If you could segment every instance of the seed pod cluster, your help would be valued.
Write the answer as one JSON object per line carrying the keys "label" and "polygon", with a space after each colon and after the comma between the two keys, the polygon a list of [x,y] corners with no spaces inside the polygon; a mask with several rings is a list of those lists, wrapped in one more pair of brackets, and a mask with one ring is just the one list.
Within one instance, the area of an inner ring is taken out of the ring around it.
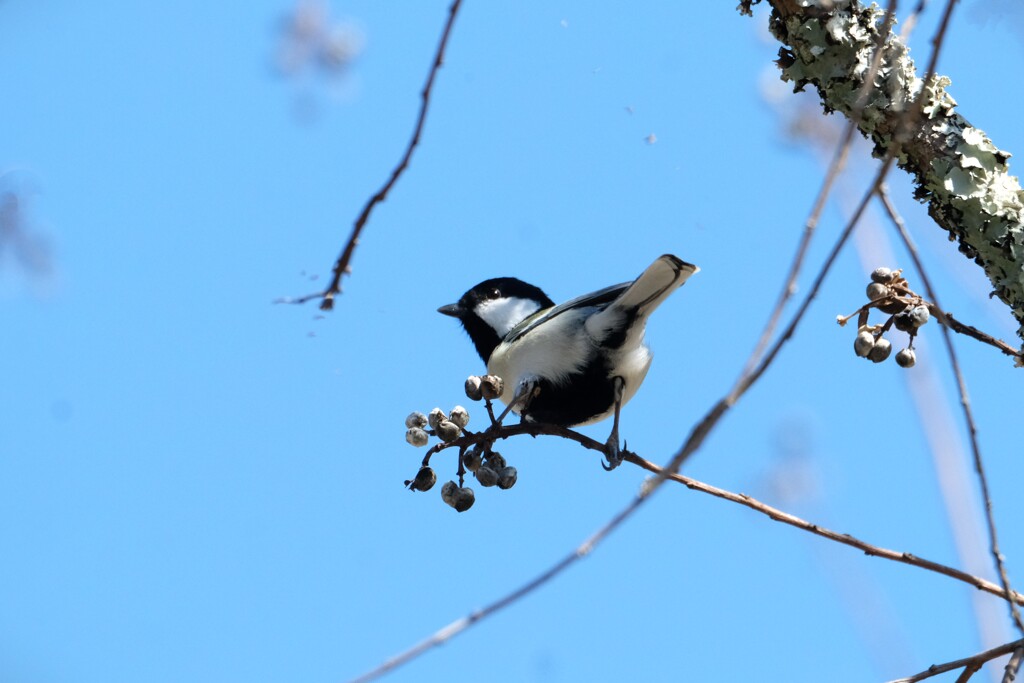
{"label": "seed pod cluster", "polygon": [[[469,412],[462,406],[456,406],[447,413],[438,407],[425,414],[415,411],[406,418],[406,441],[416,447],[427,446],[432,436],[441,441],[428,453],[415,477],[405,481],[406,487],[413,491],[428,491],[437,483],[437,475],[428,464],[430,456],[450,445],[459,449],[461,461],[458,474],[458,481],[449,481],[441,486],[441,497],[444,502],[459,512],[467,511],[475,502],[474,490],[463,485],[464,475],[467,470],[476,477],[481,486],[509,489],[517,483],[517,470],[509,465],[501,454],[491,449],[492,440],[484,440],[469,447],[459,446],[456,442],[466,434],[465,430],[470,420]],[[499,376],[470,376],[465,383],[465,394],[473,401],[497,399],[504,390],[503,381]],[[480,436],[469,431],[471,438]],[[494,416],[488,403],[488,413]]]}
{"label": "seed pod cluster", "polygon": [[463,406],[457,406],[451,410],[450,415],[446,415],[442,409],[436,407],[426,416],[416,410],[406,418],[405,423],[407,428],[406,441],[415,447],[422,447],[428,444],[430,436],[436,436],[445,443],[452,443],[462,436],[463,431],[468,424],[470,417],[468,412]]}
{"label": "seed pod cluster", "polygon": [[494,375],[487,375],[483,376],[470,376],[465,383],[465,392],[467,397],[471,400],[475,401],[486,400],[490,401],[499,398],[504,390],[504,383],[501,377]]}
{"label": "seed pod cluster", "polygon": [[[892,328],[908,334],[908,346],[896,354],[895,359],[899,367],[910,368],[915,364],[916,358],[913,343],[919,329],[931,319],[930,304],[910,289],[909,284],[899,269],[894,270],[881,266],[872,272],[865,292],[868,302],[850,316],[839,316],[837,320],[842,326],[854,317],[858,317],[858,329],[854,344],[855,355],[877,363],[885,361],[892,355],[893,347],[892,342],[884,336]],[[868,322],[871,309],[876,309],[889,316],[883,323],[873,325]]]}

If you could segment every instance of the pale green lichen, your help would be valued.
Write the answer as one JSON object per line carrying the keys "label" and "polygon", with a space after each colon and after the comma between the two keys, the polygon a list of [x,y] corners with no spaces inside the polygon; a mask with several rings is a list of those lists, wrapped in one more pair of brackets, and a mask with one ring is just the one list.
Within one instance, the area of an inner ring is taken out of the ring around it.
{"label": "pale green lichen", "polygon": [[928,121],[895,151],[898,165],[917,176],[919,198],[929,203],[929,214],[959,242],[961,251],[984,268],[993,285],[995,294],[1010,307],[1021,325],[1018,334],[1024,339],[1024,265],[1019,260],[1024,254],[1024,194],[1016,177],[1009,175],[1008,153],[998,149],[981,131],[955,112],[956,102],[946,90],[952,82],[945,76],[933,76],[926,85],[919,77],[906,47],[892,34],[886,37],[886,51],[866,99],[858,103],[862,83],[870,72],[884,12],[874,4],[865,8],[853,0],[835,0],[831,3],[803,1],[799,6],[813,9],[805,14],[782,17],[776,9],[771,20],[772,33],[788,47],[779,53],[783,79],[792,82],[796,91],[812,85],[818,92],[827,112],[838,111],[857,118],[860,130],[875,143],[874,155],[881,157],[892,152],[895,139],[905,139],[899,128],[918,95],[923,96],[920,108]]}

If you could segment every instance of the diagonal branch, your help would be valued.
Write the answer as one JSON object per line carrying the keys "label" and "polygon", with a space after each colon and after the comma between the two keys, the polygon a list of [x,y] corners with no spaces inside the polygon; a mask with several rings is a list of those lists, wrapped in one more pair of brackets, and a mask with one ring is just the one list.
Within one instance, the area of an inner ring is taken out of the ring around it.
{"label": "diagonal branch", "polygon": [[883,61],[884,37],[894,23],[898,0],[889,0],[884,24],[879,34],[869,70],[859,91],[850,119],[834,152],[825,177],[804,226],[804,231],[792,261],[781,292],[757,343],[743,370],[743,376],[751,373],[770,342],[785,307],[797,290],[798,277],[827,201],[836,180],[844,168],[852,145],[853,135],[867,101],[874,78]]}
{"label": "diagonal branch", "polygon": [[[960,251],[984,269],[998,298],[1009,307],[1020,325],[1018,332],[1024,339],[1024,194],[1016,177],[1009,173],[1008,153],[997,148],[983,133],[955,111],[955,101],[945,90],[951,80],[935,75],[936,49],[924,79],[919,78],[904,42],[889,31],[884,65],[873,85],[871,102],[859,116],[858,129],[875,144],[875,156],[882,157],[900,147],[899,166],[913,175],[917,185],[916,198],[928,203],[930,216],[958,242]],[[794,0],[768,0],[773,9],[770,25],[774,35],[786,46],[779,53],[783,79],[792,82],[797,91],[809,86],[816,88],[826,112],[838,111],[850,117],[878,38],[881,9],[852,0],[835,0],[829,3],[811,3]],[[954,2],[948,2],[941,26],[947,26]],[[916,109],[925,115],[907,118],[905,114]],[[944,31],[941,27],[934,42],[940,44]],[[740,4],[749,11],[750,0]]]}
{"label": "diagonal branch", "polygon": [[335,297],[341,293],[341,279],[350,272],[350,264],[361,234],[377,204],[383,202],[392,188],[408,166],[413,153],[419,142],[429,107],[435,78],[443,64],[446,47],[462,0],[454,0],[449,9],[449,16],[444,28],[426,83],[421,93],[421,105],[412,136],[402,158],[382,187],[367,201],[355,222],[347,242],[332,268],[332,279],[323,291],[295,298],[281,298],[276,303],[302,304],[314,299],[321,299],[320,310],[332,310]]}
{"label": "diagonal branch", "polygon": [[692,490],[704,493],[742,505],[767,516],[771,519],[809,532],[815,535],[858,549],[868,555],[910,565],[947,576],[970,585],[978,589],[1024,606],[1024,596],[1014,591],[1008,593],[999,585],[957,569],[908,553],[885,548],[868,543],[848,534],[837,532],[807,521],[741,493],[735,493],[680,474],[665,474],[665,470],[630,453],[625,459],[659,476],[664,475],[669,480],[683,485]]}
{"label": "diagonal branch", "polygon": [[[741,505],[777,521],[859,550],[867,555],[913,566],[947,576],[999,597],[1024,605],[1024,595],[1014,592],[1009,593],[1001,587],[980,577],[915,555],[874,545],[848,534],[837,532],[805,520],[741,493],[732,492],[677,473],[673,473],[631,452],[622,452],[623,459],[654,474],[662,481],[672,481],[693,490]],[[488,605],[450,623],[419,643],[389,659],[376,668],[354,679],[350,683],[367,683],[441,645],[467,629],[544,585],[588,554],[647,500],[653,489],[650,480],[635,498],[613,518],[566,556],[542,573],[515,590]],[[439,445],[431,449],[430,455],[448,448],[463,448],[487,438],[503,439],[519,435],[552,435],[573,440],[589,449],[605,453],[608,446],[579,433],[557,426],[538,423],[521,423],[516,425],[495,427],[496,432],[485,436],[485,432],[470,433],[456,441]],[[711,430],[706,417],[694,430],[694,434]]]}
{"label": "diagonal branch", "polygon": [[[991,497],[977,433],[977,429],[967,391],[966,382],[954,347],[949,329],[944,323],[940,328],[958,390],[984,505],[990,550],[999,577],[1006,595],[1010,596],[1012,592],[1004,558],[1000,550]],[[895,226],[913,261],[928,295],[941,314],[941,307],[934,289],[904,222],[892,203],[884,186],[879,188],[878,195],[891,221]],[[1015,603],[1011,600],[1009,606],[1011,616],[1019,632],[1024,636],[1024,623]],[[946,322],[940,318],[940,322]]]}
{"label": "diagonal branch", "polygon": [[944,673],[962,668],[972,673],[978,670],[982,664],[1004,655],[1020,651],[1024,646],[1024,638],[976,654],[962,659],[931,666],[927,669],[912,676],[893,680],[888,683],[915,683]]}

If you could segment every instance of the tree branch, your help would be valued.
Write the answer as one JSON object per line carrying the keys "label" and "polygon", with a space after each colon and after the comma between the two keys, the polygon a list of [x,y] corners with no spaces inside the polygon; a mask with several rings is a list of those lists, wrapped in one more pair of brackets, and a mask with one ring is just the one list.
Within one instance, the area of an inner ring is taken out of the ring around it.
{"label": "tree branch", "polygon": [[[777,521],[859,550],[868,555],[906,564],[947,576],[999,597],[1024,604],[1024,595],[1014,592],[1007,593],[1003,588],[980,577],[914,555],[873,545],[848,534],[836,532],[773,507],[744,494],[731,492],[683,475],[671,472],[631,452],[622,451],[623,459],[656,475],[656,482],[673,481],[693,490],[742,505]],[[354,679],[350,683],[367,683],[441,645],[468,628],[549,582],[579,560],[585,557],[604,539],[634,513],[653,492],[654,482],[649,481],[627,506],[565,557],[525,584],[490,604],[450,623],[419,643],[387,660],[376,668]],[[467,433],[455,441],[437,444],[429,450],[423,461],[425,466],[432,455],[450,448],[462,450],[473,445],[521,435],[553,435],[572,440],[589,449],[607,454],[607,445],[572,430],[558,426],[539,423],[522,423],[514,425],[496,424],[484,431]],[[720,402],[691,432],[690,440],[710,430],[722,414],[716,411],[724,406],[724,402]],[[959,667],[942,669],[948,671]]]}
{"label": "tree branch", "polygon": [[[985,511],[990,550],[997,573],[1007,596],[1012,592],[1008,574],[1003,556],[1000,550],[988,480],[982,457],[977,433],[977,429],[967,391],[966,381],[961,369],[948,327],[944,324],[940,328],[958,390]],[[935,305],[936,310],[941,311],[936,292],[925,270],[922,262],[903,220],[890,200],[886,188],[881,186],[878,195],[887,213],[908,251],[923,282],[926,292]],[[1009,604],[1010,615],[1020,633],[1024,636],[1024,622],[1016,605],[1010,599]],[[942,323],[944,315],[939,315],[939,319]]]}
{"label": "tree branch", "polygon": [[[1018,333],[1024,339],[1024,192],[1007,166],[1008,153],[998,149],[983,133],[954,111],[956,102],[944,91],[951,81],[942,75],[928,78],[927,83],[917,76],[905,44],[891,32],[886,38],[885,62],[873,86],[872,97],[858,117],[858,127],[875,145],[874,155],[882,157],[899,148],[898,165],[913,175],[917,184],[916,198],[928,202],[930,216],[958,242],[960,251],[984,269],[994,288],[993,294],[1009,306],[1020,326]],[[768,0],[773,8],[770,24],[773,34],[788,47],[779,50],[782,78],[801,90],[809,85],[816,88],[826,112],[838,111],[851,117],[878,39],[878,21],[883,12],[875,7],[865,7],[855,0],[835,0],[827,5],[789,0]],[[922,118],[912,117],[910,132],[903,121],[915,98],[923,92]]]}
{"label": "tree branch", "polygon": [[914,675],[904,678],[892,680],[888,683],[915,683],[951,671],[963,668],[972,673],[978,670],[982,664],[1004,655],[1019,651],[1024,647],[1024,639],[1010,642],[963,659],[937,665],[932,665],[927,669]]}
{"label": "tree branch", "polygon": [[313,299],[321,299],[320,310],[333,310],[335,296],[341,293],[341,279],[350,272],[350,263],[362,232],[377,204],[383,202],[391,189],[408,166],[413,153],[419,142],[430,104],[433,85],[437,74],[443,64],[445,50],[462,0],[454,0],[449,9],[449,16],[444,28],[426,83],[421,93],[421,105],[412,136],[403,156],[383,186],[367,201],[355,222],[349,237],[332,269],[332,279],[323,291],[295,298],[290,297],[279,299],[275,303],[303,304]]}

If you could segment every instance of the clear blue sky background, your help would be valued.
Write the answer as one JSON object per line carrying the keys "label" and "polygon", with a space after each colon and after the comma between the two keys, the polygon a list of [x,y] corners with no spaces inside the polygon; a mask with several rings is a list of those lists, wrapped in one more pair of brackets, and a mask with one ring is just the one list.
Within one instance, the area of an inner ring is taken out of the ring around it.
{"label": "clear blue sky background", "polygon": [[[821,156],[785,137],[795,99],[769,100],[777,46],[765,39],[766,7],[743,19],[726,3],[640,3],[596,9],[573,3],[466,2],[456,26],[421,146],[408,172],[371,220],[335,313],[270,303],[320,287],[363,201],[386,179],[411,133],[422,83],[447,11],[447,2],[333,2],[331,16],[359,22],[367,44],[344,81],[276,75],[272,61],[290,0],[152,3],[3,1],[0,6],[0,168],[31,196],[32,231],[52,245],[53,272],[33,275],[5,254],[0,273],[0,681],[18,683],[344,681],[516,587],[567,553],[627,502],[645,477],[628,465],[609,475],[579,446],[551,439],[511,441],[502,449],[521,476],[512,491],[480,490],[473,510],[456,515],[437,496],[403,490],[422,454],[403,443],[405,414],[465,402],[460,386],[481,364],[459,328],[434,310],[483,278],[509,274],[537,283],[557,301],[633,277],[660,253],[673,252],[704,269],[657,313],[648,331],[656,357],[649,379],[622,417],[628,445],[650,460],[666,462],[698,418],[731,386],[767,317],[822,175]],[[390,676],[393,681],[822,681],[873,681],[903,676],[1013,636],[1000,601],[938,575],[878,560],[776,523],[743,508],[674,486],[664,491],[592,556],[515,606]],[[860,259],[852,244],[779,361],[713,434],[686,472],[882,545],[992,575],[987,560],[958,555],[926,433],[955,448],[964,438],[960,415],[931,408],[928,428],[918,420],[907,379],[919,378],[924,395],[943,398],[950,384],[934,324],[927,327],[919,367],[910,373],[854,357],[851,332],[833,321],[862,302],[866,266],[906,264],[906,257]],[[1004,149],[1023,154],[1021,9],[971,0],[958,8],[941,64],[963,113]],[[996,351],[961,341],[1011,576],[1024,588],[1024,475],[1019,434],[1021,377]],[[988,299],[985,279],[949,245],[896,173],[892,187],[952,312],[1007,339],[1014,329],[1008,312]],[[871,168],[861,147],[854,171],[826,215],[810,263],[816,268]],[[975,494],[966,452],[953,450],[952,488]],[[938,7],[931,7],[912,44],[922,64]],[[980,542],[976,508],[954,514]],[[880,226],[861,246],[875,249],[890,231]],[[435,460],[441,477],[455,474],[451,456]],[[604,439],[608,424],[585,430]]]}

